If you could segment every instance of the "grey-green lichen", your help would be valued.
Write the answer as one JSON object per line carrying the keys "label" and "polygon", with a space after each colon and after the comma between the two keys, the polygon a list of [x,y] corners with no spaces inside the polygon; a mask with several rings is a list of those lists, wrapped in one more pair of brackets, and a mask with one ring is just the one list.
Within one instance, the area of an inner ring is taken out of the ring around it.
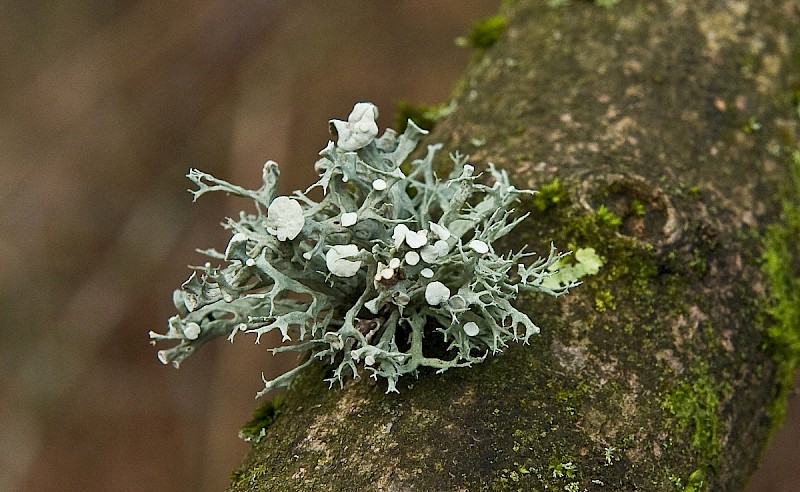
{"label": "grey-green lichen", "polygon": [[[195,199],[210,191],[222,191],[254,201],[256,214],[242,213],[224,224],[233,234],[224,252],[208,250],[204,253],[223,265],[200,265],[173,297],[179,314],[169,319],[167,334],[150,333],[153,341],[176,341],[177,345],[159,352],[160,361],[177,365],[207,341],[223,336],[232,342],[238,333],[255,334],[257,344],[265,334],[278,330],[284,342],[271,352],[295,351],[310,354],[299,366],[265,383],[259,395],[286,385],[317,359],[329,361],[334,369],[326,381],[341,384],[365,371],[372,377],[386,379],[389,391],[397,391],[397,380],[426,366],[440,371],[481,362],[490,353],[500,352],[510,341],[528,341],[540,328],[510,302],[524,291],[560,295],[577,283],[577,276],[552,285],[544,283],[559,272],[553,266],[564,256],[551,245],[549,253],[532,261],[528,252],[498,254],[492,245],[526,218],[514,216],[511,206],[521,195],[534,192],[513,187],[506,173],[488,164],[489,185],[479,182],[473,166],[460,154],[450,155],[454,167],[444,180],[434,173],[433,160],[441,145],[429,145],[426,155],[401,168],[425,132],[411,122],[401,136],[389,129],[378,138],[377,108],[369,103],[358,103],[346,121],[331,120],[330,127],[338,142],[328,144],[316,165],[320,180],[304,192],[275,197],[279,170],[272,160],[263,167],[263,185],[257,190],[247,190],[194,169],[187,175],[196,184]],[[312,200],[308,193],[317,188],[324,194],[321,201]]]}

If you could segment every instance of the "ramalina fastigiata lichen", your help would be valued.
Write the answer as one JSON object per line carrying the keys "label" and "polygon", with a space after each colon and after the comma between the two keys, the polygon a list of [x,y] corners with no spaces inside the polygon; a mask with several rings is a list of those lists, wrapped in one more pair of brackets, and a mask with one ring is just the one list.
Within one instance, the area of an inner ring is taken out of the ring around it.
{"label": "ramalina fastigiata lichen", "polygon": [[[207,341],[222,336],[232,342],[238,333],[254,333],[256,343],[268,332],[279,330],[284,342],[271,352],[299,351],[310,355],[297,367],[265,383],[259,396],[276,387],[286,386],[316,358],[332,363],[331,384],[367,373],[388,382],[388,391],[397,391],[398,378],[428,367],[442,371],[483,361],[487,354],[499,352],[509,341],[526,341],[540,330],[530,318],[511,304],[520,291],[538,291],[555,296],[564,293],[577,282],[545,282],[557,272],[553,267],[563,255],[551,247],[549,254],[531,261],[532,253],[496,253],[492,244],[519,224],[525,217],[513,217],[511,206],[520,194],[534,192],[513,188],[506,173],[489,164],[487,185],[462,155],[451,154],[453,168],[446,180],[438,178],[433,169],[434,155],[442,145],[429,145],[425,156],[401,167],[426,132],[410,121],[402,136],[390,129],[378,138],[377,108],[369,103],[358,103],[346,121],[332,120],[329,125],[338,142],[328,144],[316,165],[320,180],[304,192],[295,191],[291,197],[275,196],[279,170],[272,160],[263,167],[263,184],[258,190],[247,190],[193,169],[188,176],[196,185],[195,199],[210,191],[222,191],[255,201],[256,214],[243,213],[223,225],[233,233],[225,252],[203,251],[222,265],[199,266],[173,297],[179,314],[169,319],[167,334],[149,333],[153,341],[177,341],[177,345],[158,352],[160,361],[176,366]],[[319,187],[324,195],[320,202],[311,199],[307,192]],[[440,356],[431,355],[430,344],[438,341]]]}

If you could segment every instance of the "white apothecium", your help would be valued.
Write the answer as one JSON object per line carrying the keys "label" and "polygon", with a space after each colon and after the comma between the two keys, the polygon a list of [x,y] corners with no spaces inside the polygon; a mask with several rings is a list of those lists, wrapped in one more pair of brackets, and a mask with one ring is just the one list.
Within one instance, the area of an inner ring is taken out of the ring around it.
{"label": "white apothecium", "polygon": [[378,133],[378,127],[375,121],[378,115],[378,110],[376,106],[370,103],[357,103],[348,117],[347,121],[333,119],[329,121],[331,127],[333,131],[338,137],[336,145],[340,149],[347,152],[355,151],[367,146],[374,140]]}
{"label": "white apothecium", "polygon": [[442,283],[437,281],[435,281],[428,284],[425,291],[425,298],[428,304],[436,306],[445,302],[450,298],[450,289]]}
{"label": "white apothecium", "polygon": [[303,228],[305,223],[302,207],[296,200],[283,196],[279,196],[272,201],[268,208],[267,215],[267,231],[271,234],[277,237],[279,241],[293,240],[297,237]]}
{"label": "white apothecium", "polygon": [[346,245],[336,245],[331,247],[326,254],[326,266],[331,273],[339,277],[353,277],[358,271],[363,263],[360,260],[354,261],[348,259],[358,254],[359,250],[358,246],[354,244],[348,244]]}
{"label": "white apothecium", "polygon": [[479,326],[474,322],[469,322],[465,323],[463,327],[464,331],[467,336],[473,337],[478,335],[480,331]]}

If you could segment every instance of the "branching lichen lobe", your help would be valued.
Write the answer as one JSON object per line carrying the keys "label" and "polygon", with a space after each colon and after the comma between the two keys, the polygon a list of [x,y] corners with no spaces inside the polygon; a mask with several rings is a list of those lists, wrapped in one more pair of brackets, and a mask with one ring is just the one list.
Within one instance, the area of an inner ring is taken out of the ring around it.
{"label": "branching lichen lobe", "polygon": [[[441,373],[450,368],[469,367],[504,349],[509,341],[528,343],[540,328],[510,302],[521,292],[536,291],[556,296],[566,293],[584,274],[595,273],[601,262],[595,258],[591,271],[559,273],[558,261],[566,255],[549,245],[548,254],[530,261],[531,252],[498,254],[491,244],[515,228],[525,217],[513,217],[511,206],[521,195],[535,192],[512,187],[507,174],[488,163],[489,184],[480,184],[465,156],[453,152],[447,179],[440,179],[434,171],[433,160],[441,145],[428,145],[425,157],[405,163],[425,133],[411,121],[401,135],[389,129],[378,139],[377,108],[370,103],[357,103],[346,121],[331,119],[330,127],[338,142],[329,142],[315,166],[321,178],[305,192],[296,191],[292,197],[275,195],[279,173],[277,164],[269,160],[262,170],[263,186],[251,191],[194,169],[187,175],[196,184],[195,199],[211,191],[222,191],[254,201],[256,214],[241,212],[238,220],[228,219],[226,226],[234,232],[223,254],[209,249],[205,254],[223,264],[198,266],[173,297],[178,314],[169,319],[167,334],[149,333],[153,341],[174,341],[178,344],[158,352],[160,361],[177,366],[205,342],[224,335],[231,343],[239,332],[255,334],[257,344],[265,333],[279,331],[284,343],[271,352],[295,351],[308,354],[303,363],[271,380],[265,380],[261,396],[275,388],[286,387],[315,360],[328,360],[334,370],[326,382],[343,384],[349,378],[359,380],[362,372],[387,382],[387,392],[396,392],[400,376],[416,376],[420,368],[433,368]],[[306,192],[320,187],[324,198],[317,203]]]}

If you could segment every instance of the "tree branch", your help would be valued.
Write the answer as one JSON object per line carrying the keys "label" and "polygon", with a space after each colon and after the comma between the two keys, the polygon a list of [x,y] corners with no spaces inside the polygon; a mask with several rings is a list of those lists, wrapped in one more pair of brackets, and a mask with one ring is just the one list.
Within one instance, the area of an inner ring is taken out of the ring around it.
{"label": "tree branch", "polygon": [[508,31],[494,46],[475,60],[460,86],[457,109],[429,140],[444,140],[446,149],[470,152],[477,167],[491,161],[510,172],[518,184],[544,190],[521,207],[532,213],[501,250],[530,245],[544,252],[552,239],[560,249],[594,248],[606,261],[600,272],[560,299],[519,295],[517,305],[535,316],[543,332],[528,346],[515,346],[475,367],[399,382],[399,396],[368,380],[329,391],[323,383],[325,368],[318,365],[290,391],[285,409],[239,470],[230,490],[738,490],[755,467],[763,445],[780,417],[800,351],[797,295],[788,287],[797,284],[797,248],[786,243],[800,232],[796,182],[797,116],[790,85],[797,82],[798,4],[790,0],[753,3],[713,0],[624,2],[608,10],[580,0],[555,9],[542,0],[521,0],[507,4]]}

